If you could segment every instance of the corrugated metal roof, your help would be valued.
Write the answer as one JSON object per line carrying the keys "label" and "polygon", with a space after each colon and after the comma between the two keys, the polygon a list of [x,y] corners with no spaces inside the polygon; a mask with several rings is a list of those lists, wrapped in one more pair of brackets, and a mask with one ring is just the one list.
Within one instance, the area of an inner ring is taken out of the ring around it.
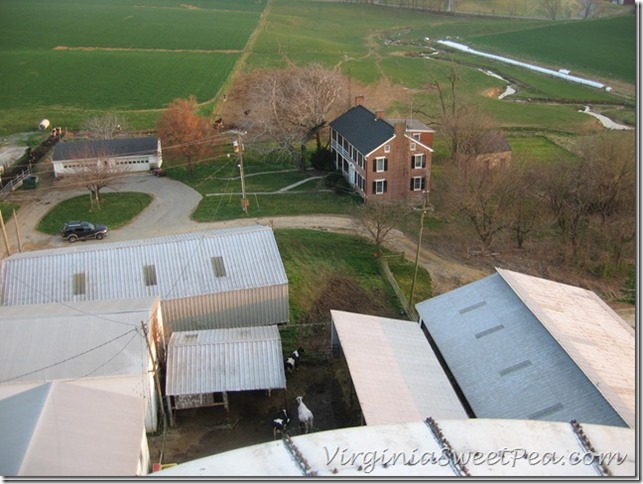
{"label": "corrugated metal roof", "polygon": [[277,327],[273,326],[173,332],[167,350],[166,395],[187,395],[220,392],[286,388],[286,383],[280,335]]}
{"label": "corrugated metal roof", "polygon": [[[101,300],[151,296],[160,296],[162,300],[175,299],[277,285],[287,285],[288,281],[273,233],[269,227],[253,226],[114,243],[78,244],[65,248],[26,252],[12,255],[2,261],[2,305],[40,304],[59,301]],[[218,258],[225,272],[217,275],[213,258]],[[155,284],[150,284],[150,271],[146,272],[145,266],[154,266]],[[76,281],[74,274],[84,274],[84,283]]]}
{"label": "corrugated metal roof", "polygon": [[136,476],[138,468],[138,462],[144,435],[144,408],[142,399],[105,391],[85,388],[70,383],[54,382],[48,383],[0,401],[0,475],[11,476]]}
{"label": "corrugated metal roof", "polygon": [[142,138],[120,138],[108,140],[66,141],[56,144],[54,150],[52,157],[52,161],[84,159],[100,156],[132,156],[150,154],[155,154],[159,147],[159,139],[152,137],[146,137]]}
{"label": "corrugated metal roof", "polygon": [[519,297],[557,341],[629,426],[633,428],[635,423],[636,354],[634,329],[630,326],[592,291],[507,270],[496,269],[498,273],[512,288]]}
{"label": "corrugated metal roof", "polygon": [[16,307],[0,307],[0,384],[33,381],[49,381],[59,379],[124,375],[146,375],[149,357],[146,342],[141,329],[141,321],[147,322],[153,308],[158,305],[158,298],[145,298],[136,300],[106,301],[99,305],[89,302],[62,304],[33,305]]}
{"label": "corrugated metal roof", "polygon": [[466,413],[433,352],[425,338],[418,323],[340,311],[331,310],[331,317],[345,356],[365,421],[369,425],[410,422],[430,417],[437,418],[467,418]]}
{"label": "corrugated metal roof", "polygon": [[498,273],[420,303],[415,306],[421,319],[428,329],[440,352],[476,416],[483,418],[521,418],[538,420],[569,421],[576,418],[579,422],[623,426],[625,422],[505,281]]}
{"label": "corrugated metal roof", "polygon": [[[179,464],[156,473],[152,477],[188,476],[219,477],[263,476],[270,477],[311,475],[326,479],[338,478],[453,477],[460,475],[448,457],[451,455],[460,462],[473,478],[508,477],[598,477],[601,472],[588,456],[588,451],[581,443],[568,423],[484,419],[450,420],[437,420],[438,426],[452,447],[452,454],[442,448],[431,429],[423,422],[357,427],[305,434],[292,437],[290,446],[283,440],[246,447]],[[606,457],[604,461],[609,471],[615,477],[635,477],[637,472],[636,434],[633,429],[595,425],[583,425],[582,429],[596,452]]]}

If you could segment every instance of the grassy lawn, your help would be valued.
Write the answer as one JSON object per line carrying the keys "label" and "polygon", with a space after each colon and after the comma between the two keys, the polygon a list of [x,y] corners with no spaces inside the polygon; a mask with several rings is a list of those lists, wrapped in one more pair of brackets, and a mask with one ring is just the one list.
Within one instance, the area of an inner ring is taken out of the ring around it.
{"label": "grassy lawn", "polygon": [[[289,281],[290,291],[290,319],[292,323],[301,322],[321,322],[310,320],[321,317],[324,322],[330,319],[329,309],[335,309],[364,313],[400,319],[407,319],[402,314],[400,304],[384,275],[378,258],[374,256],[376,246],[367,240],[354,236],[309,230],[291,229],[276,229],[275,235]],[[406,286],[410,287],[408,267],[411,263],[391,265],[391,269],[403,290]],[[419,268],[416,301],[430,293],[430,279],[425,270]]]}
{"label": "grassy lawn", "polygon": [[[255,217],[288,216],[312,214],[350,214],[355,206],[362,203],[361,197],[348,195],[340,196],[330,192],[312,192],[305,193],[288,193],[269,195],[246,195],[249,200],[248,216]],[[207,222],[221,220],[229,220],[244,217],[241,207],[241,197],[239,191],[226,195],[205,197],[192,215],[193,219],[199,222]]]}
{"label": "grassy lawn", "polygon": [[545,136],[511,136],[507,139],[512,149],[515,160],[527,160],[538,161],[546,163],[554,163],[563,160],[577,160],[577,156],[565,149],[560,147]]}
{"label": "grassy lawn", "polygon": [[36,228],[41,232],[54,235],[59,233],[64,222],[74,220],[85,220],[106,225],[110,229],[115,229],[128,223],[151,203],[152,199],[150,195],[139,192],[124,192],[120,193],[105,193],[101,195],[101,205],[99,209],[91,207],[89,195],[78,196],[66,200],[58,204],[43,217]]}

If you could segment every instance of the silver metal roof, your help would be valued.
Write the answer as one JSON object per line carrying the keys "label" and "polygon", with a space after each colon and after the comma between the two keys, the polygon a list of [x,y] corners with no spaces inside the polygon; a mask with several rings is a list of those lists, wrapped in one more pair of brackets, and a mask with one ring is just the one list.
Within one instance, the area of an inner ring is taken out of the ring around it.
{"label": "silver metal roof", "polygon": [[568,421],[575,419],[580,422],[622,426],[626,423],[537,318],[499,274],[492,275],[416,305],[417,311],[476,416],[483,418],[515,418],[539,420]]}
{"label": "silver metal roof", "polygon": [[138,461],[144,445],[144,407],[142,399],[111,392],[86,388],[71,383],[52,382],[31,389],[0,401],[0,475],[9,476],[135,476],[138,471]]}
{"label": "silver metal roof", "polygon": [[369,425],[410,422],[430,417],[437,418],[468,418],[466,413],[417,322],[399,320],[340,311],[331,310],[332,321],[342,347],[365,421]]}
{"label": "silver metal roof", "polygon": [[194,331],[180,331],[172,333],[167,352],[166,395],[183,395],[252,390],[286,388],[286,383],[281,342],[278,328],[274,325],[267,326]]}
{"label": "silver metal roof", "polygon": [[126,375],[146,375],[149,357],[145,338],[142,333],[141,322],[147,322],[153,309],[159,305],[158,296],[132,300],[103,301],[99,304],[91,302],[34,305],[14,307],[0,307],[0,384],[91,377]]}
{"label": "silver metal roof", "polygon": [[289,284],[272,230],[263,226],[252,226],[113,243],[75,244],[65,248],[18,253],[3,260],[0,276],[2,305],[39,304],[62,301],[101,300],[151,296],[160,296],[162,301],[257,288]]}
{"label": "silver metal roof", "polygon": [[294,436],[290,441],[278,440],[221,453],[179,464],[150,475],[159,478],[186,476],[220,477],[281,476],[314,476],[325,479],[342,478],[447,477],[462,476],[464,471],[474,478],[509,477],[596,477],[609,473],[614,477],[637,476],[636,434],[633,429],[595,425],[581,425],[586,439],[605,464],[605,470],[591,462],[592,455],[569,423],[487,419],[439,420],[435,422],[450,445],[450,451],[425,422],[355,427]]}

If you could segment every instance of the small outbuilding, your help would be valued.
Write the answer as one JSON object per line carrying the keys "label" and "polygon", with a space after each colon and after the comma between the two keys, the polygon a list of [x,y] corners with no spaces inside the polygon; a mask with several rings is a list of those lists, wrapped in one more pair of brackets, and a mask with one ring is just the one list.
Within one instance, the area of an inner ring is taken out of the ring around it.
{"label": "small outbuilding", "polygon": [[167,407],[173,410],[222,405],[228,410],[228,392],[286,389],[286,383],[280,335],[277,326],[269,326],[193,331],[179,331],[172,334],[168,345],[165,393],[168,401]]}
{"label": "small outbuilding", "polygon": [[137,172],[160,168],[163,162],[162,157],[161,142],[159,138],[149,137],[141,138],[119,138],[108,140],[94,140],[61,142],[56,145],[52,157],[53,170],[56,178],[77,173],[84,170],[91,166],[95,167],[100,164],[110,167],[114,170]]}

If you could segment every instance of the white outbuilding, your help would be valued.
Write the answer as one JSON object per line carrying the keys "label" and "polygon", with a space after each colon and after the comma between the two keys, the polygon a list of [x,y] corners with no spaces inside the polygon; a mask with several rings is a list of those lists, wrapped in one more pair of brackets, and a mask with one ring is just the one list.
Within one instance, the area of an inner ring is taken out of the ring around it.
{"label": "white outbuilding", "polygon": [[286,323],[289,319],[288,281],[273,231],[268,226],[251,226],[111,243],[98,243],[14,254],[0,262],[0,297],[2,305],[9,306],[47,303],[51,301],[69,302],[92,301],[160,296],[166,332],[256,326]]}
{"label": "white outbuilding", "polygon": [[53,170],[56,178],[77,173],[103,165],[109,167],[115,171],[140,172],[162,167],[162,157],[161,142],[159,138],[149,137],[141,138],[119,138],[108,140],[71,141],[58,143],[55,147],[52,157]]}
{"label": "white outbuilding", "polygon": [[0,308],[0,398],[5,398],[52,381],[74,381],[76,385],[136,397],[143,405],[146,431],[153,432],[158,428],[160,399],[154,376],[155,366],[164,353],[163,323],[158,296],[146,298],[80,302],[54,303]]}

